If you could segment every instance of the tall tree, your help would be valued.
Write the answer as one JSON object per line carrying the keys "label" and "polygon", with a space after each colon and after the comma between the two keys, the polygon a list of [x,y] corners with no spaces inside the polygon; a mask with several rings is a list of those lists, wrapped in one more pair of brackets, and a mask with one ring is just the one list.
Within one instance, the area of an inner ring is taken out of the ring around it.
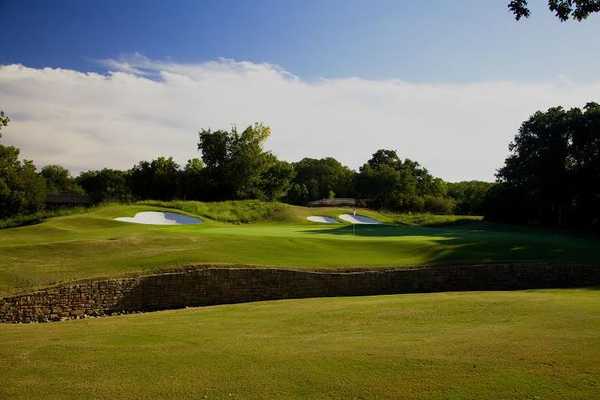
{"label": "tall tree", "polygon": [[[594,13],[600,12],[600,0],[548,0],[548,6],[551,11],[554,12],[557,18],[564,22],[570,19],[581,21],[585,19]],[[527,0],[511,0],[508,6],[509,10],[515,15],[516,20],[530,17],[530,12]]]}
{"label": "tall tree", "polygon": [[38,174],[35,167],[31,161],[19,161],[19,151],[16,147],[0,145],[0,217],[5,217],[13,215],[31,213],[35,212],[43,208],[46,196],[45,180]]}
{"label": "tall tree", "polygon": [[567,112],[561,107],[554,107],[544,113],[538,112],[522,124],[518,134],[509,146],[511,154],[506,160],[504,165],[497,174],[499,181],[507,184],[528,198],[522,200],[521,205],[538,204],[538,211],[534,214],[529,210],[525,211],[529,216],[533,220],[549,224],[553,223],[560,224],[565,214],[565,209],[569,202],[569,185],[571,174],[569,151],[571,114],[577,111]]}
{"label": "tall tree", "polygon": [[486,215],[491,219],[522,223],[531,222],[554,225],[569,226],[600,226],[600,105],[590,102],[583,109],[575,108],[566,111],[561,107],[550,108],[545,112],[537,112],[524,122],[514,140],[509,147],[511,153],[497,175],[499,185],[490,191]]}
{"label": "tall tree", "polygon": [[199,132],[198,148],[202,154],[202,159],[206,166],[204,170],[205,177],[206,193],[212,197],[208,199],[237,199],[258,198],[262,197],[261,186],[261,178],[270,165],[272,159],[271,154],[263,150],[263,145],[271,133],[270,128],[260,123],[257,123],[246,128],[243,132],[239,133],[236,127],[229,131],[220,130],[216,131],[204,130]]}
{"label": "tall tree", "polygon": [[76,178],[76,182],[83,188],[86,193],[94,203],[98,203],[108,201],[128,201],[132,199],[132,195],[127,178],[127,173],[122,171],[110,169],[103,169],[98,171],[87,171],[82,173]]}
{"label": "tall tree", "polygon": [[150,162],[143,161],[134,166],[128,175],[132,192],[135,197],[143,199],[171,200],[177,196],[177,186],[179,178],[179,166],[172,158],[160,157]]}
{"label": "tall tree", "polygon": [[484,205],[487,193],[494,185],[494,183],[479,181],[462,181],[464,182],[447,183],[449,197],[453,198],[456,203],[456,207],[455,211],[457,214],[468,215],[483,215],[484,211]]}
{"label": "tall tree", "polygon": [[374,168],[379,168],[384,166],[388,166],[395,169],[400,169],[402,162],[398,155],[396,151],[392,150],[385,149],[381,149],[376,151],[368,161],[369,165]]}
{"label": "tall tree", "polygon": [[69,171],[65,168],[59,165],[48,165],[43,167],[40,174],[46,181],[48,193],[59,193],[63,192],[78,193],[83,193],[82,189],[77,184],[74,178],[72,178]]}
{"label": "tall tree", "polygon": [[371,199],[374,206],[401,211],[415,211],[450,212],[453,207],[453,202],[446,196],[447,186],[440,178],[435,178],[417,162],[408,159],[402,160],[394,150],[381,149],[374,153],[370,160],[361,167],[355,179],[356,190],[359,196]]}
{"label": "tall tree", "polygon": [[[35,167],[32,162],[27,160],[19,161],[19,151],[16,147],[0,145],[0,218],[19,214],[35,212],[43,208],[46,197],[46,187],[44,179],[38,175]],[[5,116],[3,112],[0,112],[0,128],[7,126],[9,119]]]}
{"label": "tall tree", "polygon": [[181,179],[180,184],[179,195],[181,198],[198,200],[203,198],[203,195],[206,190],[204,183],[204,173],[205,163],[200,159],[194,158],[189,160],[188,160],[181,174]]}
{"label": "tall tree", "polygon": [[294,164],[294,169],[296,174],[288,197],[288,201],[298,204],[303,204],[308,201],[318,200],[324,198],[329,198],[330,194],[339,197],[352,196],[352,187],[353,171],[348,168],[332,157],[328,157],[321,159],[305,158]]}
{"label": "tall tree", "polygon": [[292,184],[292,180],[295,174],[294,168],[292,164],[288,162],[279,160],[271,154],[267,163],[268,165],[261,175],[260,182],[260,197],[269,201],[279,200],[286,196]]}

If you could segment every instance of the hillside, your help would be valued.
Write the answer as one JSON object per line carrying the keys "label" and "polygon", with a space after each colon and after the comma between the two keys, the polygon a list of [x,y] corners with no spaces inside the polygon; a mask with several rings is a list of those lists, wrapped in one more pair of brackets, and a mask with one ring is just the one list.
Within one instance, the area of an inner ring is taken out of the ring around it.
{"label": "hillside", "polygon": [[[358,212],[390,224],[374,226],[353,226],[341,223],[330,225],[309,223],[305,217],[309,215],[338,215],[351,209],[318,209],[250,201],[217,203],[182,202],[154,204],[108,205],[71,215],[51,218],[39,224],[0,230],[0,295],[21,292],[54,283],[85,278],[118,276],[200,263],[236,264],[316,269],[329,268],[369,268],[458,263],[479,263],[504,261],[593,263],[600,261],[596,238],[571,236],[566,234],[482,223],[451,216],[405,215],[385,214],[364,210]],[[133,216],[136,212],[149,210],[183,210],[186,214],[203,218],[205,222],[199,225],[169,226],[138,225],[114,221],[114,217]]]}

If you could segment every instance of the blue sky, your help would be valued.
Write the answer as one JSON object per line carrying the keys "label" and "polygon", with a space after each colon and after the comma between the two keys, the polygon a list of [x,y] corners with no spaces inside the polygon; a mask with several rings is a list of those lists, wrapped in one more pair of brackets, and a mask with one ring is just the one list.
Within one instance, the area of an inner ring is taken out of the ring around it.
{"label": "blue sky", "polygon": [[583,22],[560,23],[546,8],[546,0],[531,0],[532,18],[517,23],[507,9],[507,0],[370,0],[264,0],[176,1],[0,0],[0,108],[12,118],[9,127],[3,130],[2,143],[18,146],[23,156],[40,166],[58,162],[74,172],[104,167],[129,168],[137,161],[171,155],[180,163],[199,155],[196,149],[197,131],[203,128],[221,129],[261,122],[273,127],[266,147],[284,160],[331,156],[356,169],[379,148],[397,149],[401,157],[417,160],[437,176],[453,181],[468,179],[492,180],[508,153],[508,145],[525,119],[536,111],[557,105],[582,107],[588,101],[600,102],[600,15]]}
{"label": "blue sky", "polygon": [[20,63],[33,67],[59,67],[87,71],[103,71],[95,60],[139,53],[153,59],[170,59],[180,62],[201,62],[221,57],[277,65],[305,79],[355,76],[372,79],[389,78],[426,82],[466,82],[492,80],[536,80],[553,79],[559,76],[580,80],[591,79],[600,67],[600,39],[600,18],[594,17],[582,23],[559,23],[545,7],[546,0],[530,0],[533,16],[528,20],[516,23],[506,8],[507,0],[439,0],[417,1],[385,0],[300,0],[139,1],[85,0],[54,1],[0,0],[0,17],[3,37],[0,58],[2,64]]}

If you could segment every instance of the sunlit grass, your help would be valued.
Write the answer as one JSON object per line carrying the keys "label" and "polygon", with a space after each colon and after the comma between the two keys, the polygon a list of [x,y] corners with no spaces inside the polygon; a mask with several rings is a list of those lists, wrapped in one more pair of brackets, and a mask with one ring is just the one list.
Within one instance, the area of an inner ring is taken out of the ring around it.
{"label": "sunlit grass", "polygon": [[600,385],[600,290],[547,290],[540,291],[451,293],[278,301],[191,309],[47,324],[0,325],[0,399],[11,399],[305,399],[596,399]]}
{"label": "sunlit grass", "polygon": [[[238,264],[292,268],[363,268],[398,267],[431,264],[499,262],[503,261],[596,263],[600,261],[599,240],[593,237],[577,237],[561,233],[486,224],[479,221],[466,221],[454,216],[398,215],[365,210],[358,212],[391,224],[379,226],[353,226],[346,224],[325,225],[309,223],[305,217],[309,215],[323,215],[336,216],[352,209],[308,208],[262,202],[184,203],[170,204],[204,219],[204,224],[183,226],[157,226],[130,224],[114,221],[114,217],[131,216],[140,211],[166,209],[146,204],[110,205],[93,209],[83,213],[52,218],[40,224],[0,230],[0,296],[63,281],[95,277],[109,277],[200,263]],[[253,223],[229,223],[222,221],[254,208]]]}

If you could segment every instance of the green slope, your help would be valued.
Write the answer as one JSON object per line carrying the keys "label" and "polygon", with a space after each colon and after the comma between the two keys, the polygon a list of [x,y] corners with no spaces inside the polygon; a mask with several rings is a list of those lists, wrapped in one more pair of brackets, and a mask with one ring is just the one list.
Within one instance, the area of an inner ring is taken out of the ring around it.
{"label": "green slope", "polygon": [[10,399],[305,399],[590,399],[597,398],[600,382],[600,290],[553,290],[518,292],[452,293],[278,301],[182,310],[46,324],[0,325],[0,399]]}
{"label": "green slope", "polygon": [[[600,259],[599,242],[596,238],[574,236],[536,230],[489,225],[476,221],[461,221],[454,216],[387,215],[361,209],[363,214],[385,221],[402,224],[380,226],[320,225],[307,222],[305,217],[312,214],[335,216],[349,209],[313,209],[263,202],[237,202],[215,203],[179,202],[165,204],[207,218],[204,224],[189,226],[155,226],[131,224],[114,221],[114,217],[133,216],[137,211],[166,209],[148,204],[105,206],[80,214],[52,218],[40,224],[0,230],[0,296],[62,281],[95,277],[108,277],[131,273],[146,272],[196,263],[232,263],[299,268],[373,268],[387,266],[397,267],[428,264],[473,263],[504,261],[536,261],[597,263]],[[243,224],[240,216],[250,217],[253,223]]]}

